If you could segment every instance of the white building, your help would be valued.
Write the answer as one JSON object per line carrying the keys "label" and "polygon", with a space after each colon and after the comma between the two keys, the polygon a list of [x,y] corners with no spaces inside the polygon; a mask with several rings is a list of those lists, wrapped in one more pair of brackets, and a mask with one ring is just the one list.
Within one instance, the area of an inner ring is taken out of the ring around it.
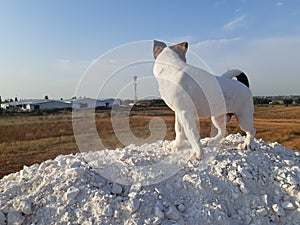
{"label": "white building", "polygon": [[5,103],[1,104],[1,107],[5,109],[16,108],[17,108],[24,111],[30,111],[42,109],[54,109],[71,108],[71,104],[63,101],[58,100],[40,99],[37,99],[33,100],[23,100],[12,102]]}
{"label": "white building", "polygon": [[120,99],[111,99],[113,98],[105,99],[101,99],[83,98],[77,98],[79,99],[74,99],[70,100],[70,104],[71,103],[73,108],[77,109],[84,108],[94,108],[101,107],[105,108],[115,106],[120,106],[121,104],[121,103]]}

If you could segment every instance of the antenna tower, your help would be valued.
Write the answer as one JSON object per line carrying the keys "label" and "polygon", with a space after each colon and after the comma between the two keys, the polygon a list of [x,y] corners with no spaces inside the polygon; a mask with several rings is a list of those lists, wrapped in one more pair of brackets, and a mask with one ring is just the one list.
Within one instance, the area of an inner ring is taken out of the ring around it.
{"label": "antenna tower", "polygon": [[134,102],[135,104],[138,100],[137,93],[137,76],[135,76],[133,77],[134,81]]}

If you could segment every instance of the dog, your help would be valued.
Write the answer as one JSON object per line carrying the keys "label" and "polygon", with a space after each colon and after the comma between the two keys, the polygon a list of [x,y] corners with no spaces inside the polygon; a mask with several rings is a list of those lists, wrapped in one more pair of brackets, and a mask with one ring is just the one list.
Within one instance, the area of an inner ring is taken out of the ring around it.
{"label": "dog", "polygon": [[[246,74],[239,70],[232,70],[228,71],[221,76],[216,76],[200,68],[195,67],[186,63],[186,55],[188,48],[188,42],[183,42],[169,47],[163,42],[154,40],[153,53],[155,60],[153,71],[155,77],[158,83],[160,95],[166,103],[175,113],[175,130],[176,136],[171,148],[173,150],[180,148],[183,141],[186,137],[190,142],[193,150],[193,158],[200,160],[203,158],[203,152],[200,143],[200,136],[198,126],[198,118],[210,118],[218,131],[217,135],[211,139],[210,143],[218,143],[226,136],[226,124],[233,114],[236,116],[239,125],[242,130],[246,132],[246,139],[242,146],[243,149],[255,149],[253,144],[256,131],[253,125],[253,120],[254,108],[252,94],[249,88],[249,83]],[[237,77],[237,81],[230,78]]]}

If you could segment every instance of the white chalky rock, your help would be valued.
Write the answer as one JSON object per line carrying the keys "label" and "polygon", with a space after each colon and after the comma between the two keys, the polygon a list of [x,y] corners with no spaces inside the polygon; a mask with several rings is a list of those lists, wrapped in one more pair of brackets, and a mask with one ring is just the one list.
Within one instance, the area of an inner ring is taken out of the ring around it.
{"label": "white chalky rock", "polygon": [[2,211],[0,211],[0,222],[5,222],[6,221],[6,217]]}
{"label": "white chalky rock", "polygon": [[249,192],[249,190],[243,185],[241,185],[240,188],[241,192],[245,194],[248,194]]}
{"label": "white chalky rock", "polygon": [[71,200],[75,199],[78,195],[80,191],[79,189],[73,186],[72,186],[68,188],[67,193],[66,191],[64,198],[65,196],[65,199],[70,201]]}
{"label": "white chalky rock", "polygon": [[32,213],[31,204],[26,201],[20,201],[19,207],[19,211],[20,210],[26,215],[30,215]]}
{"label": "white chalky rock", "polygon": [[186,209],[186,208],[184,204],[180,204],[180,206],[179,204],[177,208],[178,210],[178,211],[183,213]]}
{"label": "white chalky rock", "polygon": [[288,176],[286,180],[288,184],[292,185],[296,185],[294,186],[298,185],[298,181],[292,176]]}
{"label": "white chalky rock", "polygon": [[106,205],[103,211],[103,214],[108,217],[112,217],[114,213],[113,209],[111,205]]}
{"label": "white chalky rock", "polygon": [[128,206],[131,212],[133,213],[137,211],[140,205],[140,203],[139,199],[133,198],[134,199],[130,199],[129,202]]}
{"label": "white chalky rock", "polygon": [[283,202],[281,206],[285,209],[288,210],[295,210],[296,209],[294,205],[289,201],[285,201],[287,202]]}
{"label": "white chalky rock", "polygon": [[289,166],[293,166],[294,165],[294,161],[290,160],[284,160],[285,163]]}
{"label": "white chalky rock", "polygon": [[75,176],[82,175],[86,172],[85,171],[83,168],[79,167],[72,167],[74,168],[70,168],[65,170],[65,174],[69,175],[70,176]]}
{"label": "white chalky rock", "polygon": [[247,170],[246,169],[242,169],[240,172],[241,176],[248,179],[251,179],[252,177],[251,173]]}
{"label": "white chalky rock", "polygon": [[267,209],[263,208],[256,210],[257,214],[261,216],[266,216],[268,213]]}
{"label": "white chalky rock", "polygon": [[70,164],[70,168],[76,168],[80,167],[81,163],[80,161],[75,161]]}
{"label": "white chalky rock", "polygon": [[1,212],[2,210],[2,212],[7,214],[9,211],[10,207],[7,205],[3,206],[0,210]]}
{"label": "white chalky rock", "polygon": [[160,225],[162,223],[161,218],[157,218],[159,217],[155,218],[154,219],[152,224],[155,225]]}
{"label": "white chalky rock", "polygon": [[268,195],[265,194],[261,196],[261,198],[265,206],[267,206],[269,204],[268,201],[269,203],[268,199]]}
{"label": "white chalky rock", "polygon": [[163,219],[164,218],[164,214],[159,207],[156,206],[154,209],[154,215],[158,217],[159,218]]}
{"label": "white chalky rock", "polygon": [[118,210],[115,210],[114,213],[114,218],[118,219],[119,217],[120,219],[120,214]]}
{"label": "white chalky rock", "polygon": [[111,192],[114,194],[121,194],[122,192],[122,188],[119,184],[115,183],[113,183]]}
{"label": "white chalky rock", "polygon": [[80,167],[76,167],[75,169],[74,167],[74,170],[77,175],[83,175],[85,173],[85,169]]}
{"label": "white chalky rock", "polygon": [[252,219],[249,215],[246,215],[244,218],[244,223],[248,225],[248,223],[249,225]]}
{"label": "white chalky rock", "polygon": [[20,172],[20,178],[23,179],[27,177],[29,173],[28,168],[29,167],[24,166],[22,170]]}
{"label": "white chalky rock", "polygon": [[216,194],[220,194],[223,193],[223,189],[217,186],[213,188],[213,190]]}
{"label": "white chalky rock", "polygon": [[165,214],[168,219],[173,220],[179,220],[181,219],[181,215],[180,214],[177,210],[172,207],[170,207],[166,212]]}
{"label": "white chalky rock", "polygon": [[25,219],[21,214],[21,213],[12,208],[11,208],[8,213],[7,218],[7,223],[10,224],[18,225],[23,223]]}
{"label": "white chalky rock", "polygon": [[279,216],[284,216],[285,214],[285,212],[283,208],[277,204],[273,204],[272,207],[272,208],[278,217]]}
{"label": "white chalky rock", "polygon": [[61,206],[60,205],[57,209],[57,214],[59,215],[63,215],[61,214],[65,213],[66,210],[65,207]]}

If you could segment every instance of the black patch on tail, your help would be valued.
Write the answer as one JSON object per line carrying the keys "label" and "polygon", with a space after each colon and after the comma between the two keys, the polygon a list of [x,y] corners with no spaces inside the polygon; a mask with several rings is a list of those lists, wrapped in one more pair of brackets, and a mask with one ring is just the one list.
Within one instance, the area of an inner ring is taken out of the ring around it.
{"label": "black patch on tail", "polygon": [[237,80],[245,85],[249,88],[249,82],[247,77],[245,73],[242,72],[242,73],[237,76],[236,75]]}

